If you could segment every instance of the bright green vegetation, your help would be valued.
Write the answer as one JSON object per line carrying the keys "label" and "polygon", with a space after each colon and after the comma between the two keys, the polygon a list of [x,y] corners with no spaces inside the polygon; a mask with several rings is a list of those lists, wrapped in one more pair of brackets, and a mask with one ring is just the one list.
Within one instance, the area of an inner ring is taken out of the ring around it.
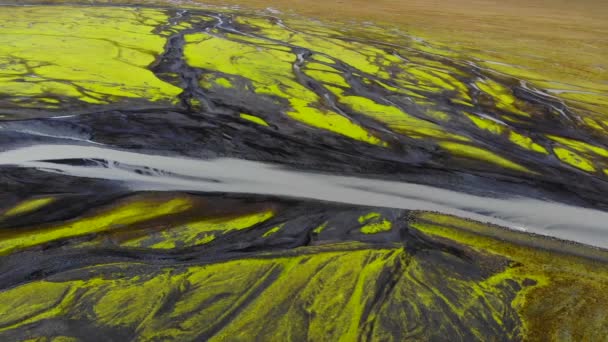
{"label": "bright green vegetation", "polygon": [[386,220],[381,220],[383,221],[377,222],[369,223],[365,225],[360,229],[362,233],[367,234],[374,234],[383,232],[388,231],[390,231],[392,227],[392,223],[390,221]]}
{"label": "bright green vegetation", "polygon": [[596,172],[596,165],[601,166],[605,171],[608,166],[608,161],[605,159],[608,158],[608,151],[604,148],[580,141],[575,140],[562,137],[549,135],[548,138],[558,143],[564,147],[557,146],[553,149],[555,154],[559,159],[568,164],[584,171],[591,172]]}
{"label": "bright green vegetation", "polygon": [[467,117],[478,127],[483,130],[499,136],[506,136],[508,140],[522,148],[544,154],[548,154],[547,150],[542,146],[536,143],[530,138],[526,136],[509,129],[508,127],[495,121],[466,113]]}
{"label": "bright green vegetation", "polygon": [[584,142],[566,138],[555,136],[547,136],[551,139],[557,142],[575,150],[581,152],[588,153],[592,153],[598,156],[604,157],[608,157],[608,150],[604,148],[592,145]]}
{"label": "bright green vegetation", "polygon": [[241,112],[240,117],[244,119],[255,123],[264,126],[269,126],[267,122],[260,118],[255,116],[242,113]]}
{"label": "bright green vegetation", "polygon": [[[249,229],[270,219],[275,215],[272,209],[252,210],[235,215],[220,215],[208,216],[196,215],[197,205],[193,198],[186,196],[172,197],[158,196],[151,198],[134,196],[109,207],[101,207],[86,213],[81,217],[59,223],[49,224],[14,230],[5,230],[0,233],[0,253],[5,255],[56,241],[83,238],[85,242],[75,243],[79,248],[87,248],[108,244],[110,239],[114,245],[125,247],[161,249],[185,248],[209,243],[219,237],[237,231]],[[15,215],[28,212],[48,203],[55,198],[37,198],[26,200],[10,210]],[[268,231],[268,236],[279,231],[280,225]]]}
{"label": "bright green vegetation", "polygon": [[382,219],[380,213],[372,212],[360,217],[359,217],[358,221],[365,224],[360,228],[361,232],[365,234],[375,234],[392,230],[392,224],[390,220]]}
{"label": "bright green vegetation", "polygon": [[269,48],[265,49],[250,45],[237,43],[232,41],[203,34],[191,34],[186,36],[187,45],[184,51],[190,65],[197,67],[218,71],[226,74],[237,75],[249,79],[254,85],[255,92],[261,95],[277,96],[283,98],[289,102],[292,109],[285,113],[292,118],[312,126],[345,135],[351,138],[375,144],[381,143],[378,139],[372,136],[360,126],[345,117],[334,112],[318,109],[312,105],[320,99],[316,94],[303,86],[294,79],[292,73],[292,64],[297,59],[294,54],[278,49]]}
{"label": "bright green vegetation", "polygon": [[349,106],[356,111],[372,117],[386,123],[391,129],[397,132],[404,133],[409,137],[418,138],[428,137],[431,138],[444,138],[458,140],[468,141],[468,139],[459,135],[446,133],[441,127],[430,122],[413,117],[406,114],[404,112],[393,106],[379,104],[370,99],[359,96],[345,96],[341,89],[333,87],[328,87],[332,92],[338,96],[339,101]]}
{"label": "bright green vegetation", "polygon": [[150,231],[142,237],[128,241],[122,244],[124,246],[131,246],[168,249],[178,247],[185,247],[194,246],[207,243],[213,241],[216,235],[222,234],[226,234],[232,231],[246,229],[265,221],[273,216],[272,211],[266,211],[262,212],[232,218],[228,217],[213,218],[174,227],[158,232]]}
{"label": "bright green vegetation", "polygon": [[32,212],[41,208],[55,201],[55,197],[41,197],[39,198],[34,198],[23,201],[5,211],[2,215],[6,217],[26,214]]}
{"label": "bright green vegetation", "polygon": [[557,157],[564,162],[582,170],[591,172],[595,172],[596,170],[591,161],[582,156],[577,153],[567,149],[559,147],[555,147],[553,150]]}
{"label": "bright green vegetation", "polygon": [[83,218],[43,227],[18,230],[14,232],[6,231],[0,232],[0,255],[61,239],[65,239],[90,234],[109,231],[169,214],[182,212],[190,208],[191,204],[186,198],[177,198],[166,201],[153,200],[149,201],[128,201],[115,207],[106,209]]}
{"label": "bright green vegetation", "polygon": [[476,86],[487,95],[488,95],[491,100],[495,102],[496,107],[524,117],[531,115],[522,111],[515,106],[517,99],[513,95],[510,89],[494,81],[490,80],[483,80],[475,83]]}
{"label": "bright green vegetation", "polygon": [[281,230],[282,226],[283,225],[279,225],[279,226],[274,227],[265,232],[262,236],[264,237],[268,237],[272,235],[277,233],[277,232]]}
{"label": "bright green vegetation", "polygon": [[0,10],[0,21],[11,24],[0,26],[0,94],[10,94],[9,101],[16,106],[42,108],[60,108],[65,99],[92,104],[108,104],[131,98],[152,101],[173,102],[181,89],[160,80],[147,68],[163,50],[165,42],[164,38],[152,32],[156,26],[167,21],[167,15],[162,10],[125,8],[87,7],[77,8],[48,6],[50,7],[11,7]]}
{"label": "bright green vegetation", "polygon": [[520,165],[500,156],[486,150],[471,145],[449,142],[443,142],[439,145],[456,156],[472,159],[480,159],[501,167],[514,170],[528,173],[532,171]]}
{"label": "bright green vegetation", "polygon": [[327,226],[327,222],[326,222],[313,229],[312,231],[313,233],[318,234],[322,233],[322,232]]}

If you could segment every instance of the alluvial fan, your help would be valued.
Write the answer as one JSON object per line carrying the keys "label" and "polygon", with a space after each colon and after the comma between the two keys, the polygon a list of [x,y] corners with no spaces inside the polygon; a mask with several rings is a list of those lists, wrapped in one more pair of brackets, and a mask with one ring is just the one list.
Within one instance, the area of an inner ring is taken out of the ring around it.
{"label": "alluvial fan", "polygon": [[372,340],[557,340],[598,341],[608,337],[608,262],[606,224],[608,165],[606,102],[591,93],[550,94],[512,65],[493,71],[475,59],[393,29],[371,25],[334,25],[292,16],[225,9],[42,5],[0,7],[0,341],[91,341]]}

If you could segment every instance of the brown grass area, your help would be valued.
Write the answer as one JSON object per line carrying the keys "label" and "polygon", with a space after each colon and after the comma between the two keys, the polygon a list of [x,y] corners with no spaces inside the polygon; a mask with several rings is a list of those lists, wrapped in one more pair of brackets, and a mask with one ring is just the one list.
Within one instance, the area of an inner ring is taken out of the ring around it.
{"label": "brown grass area", "polygon": [[347,20],[368,21],[399,26],[418,36],[447,45],[458,50],[479,55],[493,61],[520,65],[533,70],[549,79],[579,84],[583,81],[590,81],[608,86],[608,1],[598,0],[571,1],[567,0],[244,0],[207,0],[206,3],[223,4],[238,4],[246,7],[263,8],[272,7],[285,12],[292,11],[299,14],[323,19],[343,21]]}

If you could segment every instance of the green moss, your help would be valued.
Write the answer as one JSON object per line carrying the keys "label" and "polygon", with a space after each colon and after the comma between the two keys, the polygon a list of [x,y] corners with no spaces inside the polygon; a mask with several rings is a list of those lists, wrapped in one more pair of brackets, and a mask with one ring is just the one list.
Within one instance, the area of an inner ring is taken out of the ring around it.
{"label": "green moss", "polygon": [[538,144],[537,144],[530,138],[521,134],[511,130],[507,127],[499,123],[492,120],[482,118],[472,114],[464,113],[476,126],[493,134],[499,135],[503,135],[507,136],[509,140],[517,145],[522,148],[532,151],[544,154],[548,154],[548,152],[545,148]]}
{"label": "green moss", "polygon": [[80,340],[74,337],[66,336],[56,336],[51,339],[51,342],[79,342]]}
{"label": "green moss", "polygon": [[[218,332],[210,341],[220,341],[230,338],[234,339],[255,338],[266,340],[281,339],[287,337],[293,340],[300,340],[306,336],[311,339],[351,340],[360,335],[366,306],[372,299],[377,290],[374,284],[376,279],[387,264],[393,262],[398,253],[388,250],[368,251],[352,251],[348,253],[325,253],[310,257],[303,256],[291,259],[282,259],[276,270],[279,274],[278,279],[268,286],[262,294],[254,298],[252,302],[239,316],[239,320],[233,320]],[[259,325],[259,317],[273,317],[273,329],[268,329],[266,324]],[[287,304],[292,302],[307,303],[304,307]],[[302,320],[306,316],[311,317],[310,321]]]}
{"label": "green moss", "polygon": [[333,60],[329,58],[319,54],[315,54],[313,57],[314,60],[325,63],[330,64],[334,64],[334,62]]}
{"label": "green moss", "polygon": [[548,135],[547,137],[552,140],[557,142],[567,147],[583,153],[592,153],[602,157],[608,157],[608,150],[604,148],[576,140],[552,135]]}
{"label": "green moss", "polygon": [[192,204],[187,198],[175,198],[167,201],[151,200],[133,200],[120,204],[116,207],[106,209],[96,214],[71,221],[46,227],[23,229],[12,232],[6,232],[0,233],[0,255],[56,240],[112,230],[120,227],[155,218],[160,216],[182,212],[190,208]]}
{"label": "green moss", "polygon": [[329,72],[323,71],[306,69],[305,74],[313,78],[322,82],[347,88],[351,87],[345,80],[341,74],[334,72]]}
{"label": "green moss", "polygon": [[[160,80],[147,68],[163,50],[165,39],[153,33],[154,28],[169,19],[164,11],[151,9],[137,9],[122,7],[84,7],[72,8],[57,6],[36,6],[32,7],[11,7],[0,14],[0,21],[10,21],[12,25],[5,25],[0,28],[0,63],[10,65],[11,78],[0,78],[0,93],[18,105],[55,108],[62,103],[47,99],[49,95],[65,97],[93,104],[107,104],[130,98],[136,98],[154,101],[172,102],[182,90]],[[23,97],[30,99],[29,104],[19,101]],[[136,18],[149,18],[145,23]]]}
{"label": "green moss", "polygon": [[492,80],[486,79],[475,82],[475,84],[478,88],[489,96],[495,103],[496,107],[521,116],[525,117],[529,117],[531,115],[521,110],[517,107],[517,100],[512,93],[510,89],[505,86],[500,84]]}
{"label": "green moss", "polygon": [[70,283],[56,283],[41,281],[27,284],[16,287],[8,291],[0,292],[0,310],[3,314],[0,317],[1,326],[10,326],[18,323],[22,323],[23,318],[32,317],[36,317],[50,311],[62,301],[70,289]]}
{"label": "green moss", "polygon": [[523,166],[495,154],[491,152],[475,146],[452,142],[440,142],[438,145],[457,156],[488,162],[498,166],[517,171],[527,173],[533,173],[529,169]]}
{"label": "green moss", "polygon": [[386,220],[382,220],[381,222],[375,222],[369,223],[360,228],[361,232],[365,234],[375,234],[383,232],[390,231],[392,228],[392,224],[390,221]]}
{"label": "green moss", "polygon": [[428,110],[424,113],[427,115],[437,120],[442,121],[449,121],[450,119],[450,115],[444,112],[436,110]]}
{"label": "green moss", "polygon": [[55,201],[57,199],[53,197],[43,197],[39,198],[33,198],[25,200],[13,207],[4,212],[3,216],[7,217],[12,216],[20,215],[34,211],[39,209]]}
{"label": "green moss", "polygon": [[555,154],[559,159],[568,164],[584,171],[591,172],[596,172],[596,169],[592,161],[575,152],[565,148],[559,147],[554,147],[553,150]]}
{"label": "green moss", "polygon": [[447,73],[438,71],[428,67],[407,65],[404,69],[404,71],[414,77],[414,78],[420,86],[427,87],[427,89],[432,89],[437,92],[448,91],[457,91],[460,96],[460,100],[471,101],[471,99],[468,93],[468,88],[462,83],[452,76]]}
{"label": "green moss", "polygon": [[279,226],[274,227],[265,232],[262,236],[265,237],[265,238],[277,233],[281,229],[283,225],[279,225]]}
{"label": "green moss", "polygon": [[232,87],[232,83],[228,79],[224,78],[218,78],[216,81],[217,84],[225,88],[230,88]]}
{"label": "green moss", "polygon": [[374,219],[380,218],[380,213],[374,212],[370,212],[370,213],[363,215],[358,218],[358,222],[361,223],[367,222],[368,221]]}
{"label": "green moss", "polygon": [[259,94],[280,97],[289,102],[292,109],[286,113],[290,117],[307,125],[337,133],[358,140],[367,142],[371,144],[382,144],[380,140],[372,135],[359,125],[345,117],[333,112],[317,108],[313,104],[319,100],[317,95],[297,82],[292,75],[292,65],[297,57],[293,53],[271,49],[265,49],[201,34],[186,35],[187,44],[185,48],[185,53],[188,63],[196,67],[219,71],[225,74],[236,75],[247,78],[254,84],[254,91]]}
{"label": "green moss", "polygon": [[381,219],[381,215],[376,212],[371,212],[358,218],[359,223],[366,223],[360,229],[361,232],[365,234],[375,234],[392,230],[392,222],[385,219]]}
{"label": "green moss", "polygon": [[200,78],[199,82],[200,86],[206,89],[210,89],[215,87],[224,88],[233,88],[234,86],[231,80],[225,77],[218,76],[214,74],[208,73],[207,74],[203,74]]}
{"label": "green moss", "polygon": [[250,213],[235,217],[216,217],[167,228],[162,231],[149,231],[145,236],[127,241],[121,244],[124,246],[143,247],[149,248],[170,249],[180,247],[188,247],[205,244],[212,241],[219,235],[223,235],[236,230],[241,230],[250,228],[269,219],[274,216],[274,212],[269,210],[260,212]]}
{"label": "green moss", "polygon": [[256,123],[256,124],[268,127],[269,126],[267,122],[260,118],[259,117],[243,113],[241,113],[240,116],[243,119]]}
{"label": "green moss", "polygon": [[421,119],[412,116],[393,106],[385,105],[377,103],[370,99],[360,96],[344,95],[343,89],[332,87],[327,87],[337,96],[340,102],[350,106],[354,110],[360,113],[371,117],[387,124],[394,131],[406,134],[411,137],[418,138],[427,137],[441,139],[451,139],[465,141],[469,141],[469,139],[460,135],[446,132],[442,127]]}
{"label": "green moss", "polygon": [[[167,294],[166,289],[172,282],[170,275],[166,273],[155,277],[140,280],[131,278],[130,280],[139,283],[135,286],[120,286],[121,283],[128,285],[130,282],[124,282],[116,281],[99,284],[82,284],[85,285],[98,285],[96,294],[97,300],[93,308],[96,320],[103,324],[117,326],[127,326],[142,323],[162,305],[163,299]],[[99,282],[104,282],[100,278]]]}
{"label": "green moss", "polygon": [[324,222],[324,223],[315,228],[312,232],[315,234],[320,234],[326,227],[328,223],[329,222]]}

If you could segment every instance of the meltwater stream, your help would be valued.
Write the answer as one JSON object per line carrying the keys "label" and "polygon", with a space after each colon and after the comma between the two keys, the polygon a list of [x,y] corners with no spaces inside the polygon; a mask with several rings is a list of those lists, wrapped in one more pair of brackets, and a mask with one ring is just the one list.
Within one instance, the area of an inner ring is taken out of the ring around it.
{"label": "meltwater stream", "polygon": [[[40,144],[11,150],[0,153],[0,165],[14,165],[74,176],[118,181],[135,191],[193,191],[273,195],[286,197],[311,199],[359,205],[416,210],[435,211],[483,222],[488,222],[505,227],[582,243],[604,248],[608,247],[608,237],[605,224],[608,220],[608,212],[554,202],[523,197],[511,198],[492,198],[472,195],[419,184],[297,171],[271,164],[230,158],[203,160],[145,154],[92,146]],[[77,165],[61,162],[67,160],[94,161]]]}

